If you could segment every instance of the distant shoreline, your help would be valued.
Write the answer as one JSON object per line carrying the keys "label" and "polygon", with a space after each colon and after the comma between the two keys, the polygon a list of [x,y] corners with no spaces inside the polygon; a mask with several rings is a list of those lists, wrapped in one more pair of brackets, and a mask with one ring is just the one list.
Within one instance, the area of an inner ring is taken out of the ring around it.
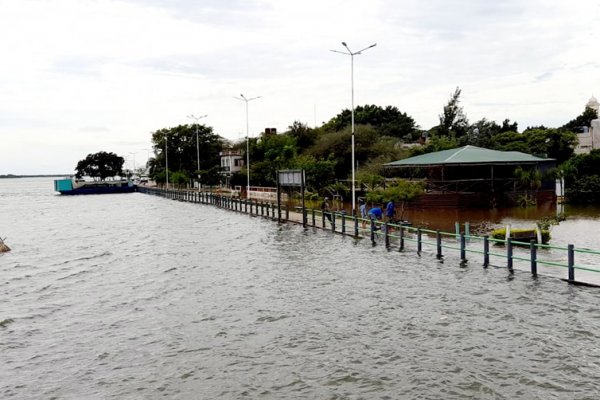
{"label": "distant shoreline", "polygon": [[0,179],[7,178],[28,178],[47,177],[61,177],[70,176],[73,174],[48,174],[24,175],[16,175],[9,174],[5,175],[0,175]]}

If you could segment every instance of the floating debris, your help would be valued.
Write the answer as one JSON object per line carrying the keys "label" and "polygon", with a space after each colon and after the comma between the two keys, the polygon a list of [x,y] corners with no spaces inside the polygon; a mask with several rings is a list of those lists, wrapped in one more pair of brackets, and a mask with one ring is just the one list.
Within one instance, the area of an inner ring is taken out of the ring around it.
{"label": "floating debris", "polygon": [[7,238],[0,238],[0,253],[7,252],[11,250],[6,244],[5,246],[4,240]]}
{"label": "floating debris", "polygon": [[9,324],[14,322],[14,320],[10,318],[6,318],[8,319],[0,320],[0,328],[4,328],[5,327]]}

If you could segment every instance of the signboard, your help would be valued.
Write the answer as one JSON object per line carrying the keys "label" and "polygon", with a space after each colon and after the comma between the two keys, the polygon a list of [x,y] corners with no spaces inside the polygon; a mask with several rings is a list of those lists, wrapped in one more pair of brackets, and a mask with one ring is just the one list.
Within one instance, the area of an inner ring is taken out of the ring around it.
{"label": "signboard", "polygon": [[278,170],[279,176],[279,185],[284,186],[296,186],[300,187],[303,186],[303,170]]}

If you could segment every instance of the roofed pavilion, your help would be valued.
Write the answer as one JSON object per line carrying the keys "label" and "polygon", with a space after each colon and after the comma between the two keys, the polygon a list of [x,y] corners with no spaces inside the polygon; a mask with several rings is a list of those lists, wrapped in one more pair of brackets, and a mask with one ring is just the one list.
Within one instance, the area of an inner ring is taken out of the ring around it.
{"label": "roofed pavilion", "polygon": [[[458,205],[470,206],[505,205],[512,205],[518,193],[518,183],[514,171],[519,167],[525,170],[538,169],[543,175],[557,164],[554,159],[537,157],[529,154],[513,151],[504,151],[492,150],[468,145],[463,147],[425,154],[384,164],[385,168],[402,168],[406,169],[410,178],[424,178],[427,186],[425,194],[430,196],[437,195],[454,196]],[[541,187],[537,191],[539,196],[546,198],[554,196],[554,179],[543,179]]]}

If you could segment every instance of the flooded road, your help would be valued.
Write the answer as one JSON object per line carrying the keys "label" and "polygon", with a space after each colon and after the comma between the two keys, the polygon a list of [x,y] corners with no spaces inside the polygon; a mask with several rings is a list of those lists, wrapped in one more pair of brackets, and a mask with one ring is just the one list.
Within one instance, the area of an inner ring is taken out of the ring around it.
{"label": "flooded road", "polygon": [[141,194],[63,197],[52,194],[51,180],[0,180],[0,206],[11,211],[0,215],[0,235],[7,236],[12,252],[0,255],[0,397],[10,399],[222,398],[227,399],[439,399],[599,399],[600,351],[599,289],[570,286],[555,278],[537,277],[517,271],[513,277],[501,268],[462,267],[454,256],[440,263],[431,258],[374,247],[367,241],[265,220],[197,204],[189,204]]}

